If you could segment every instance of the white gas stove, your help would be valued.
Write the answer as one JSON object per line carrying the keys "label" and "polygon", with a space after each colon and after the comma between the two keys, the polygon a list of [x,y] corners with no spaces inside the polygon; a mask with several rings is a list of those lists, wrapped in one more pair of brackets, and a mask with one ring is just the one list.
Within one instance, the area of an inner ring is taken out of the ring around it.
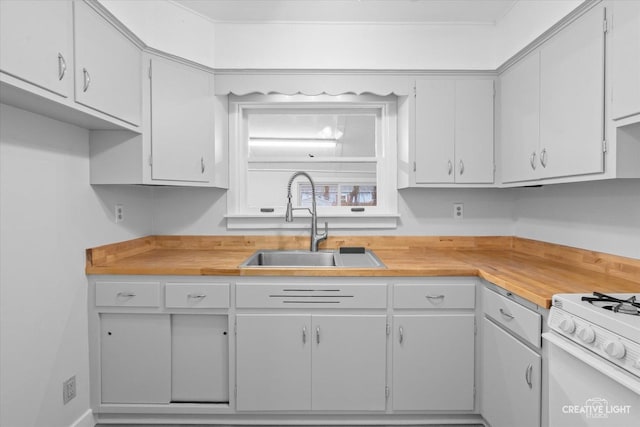
{"label": "white gas stove", "polygon": [[635,375],[640,377],[640,294],[560,294],[554,295],[548,323],[550,328],[565,337]]}
{"label": "white gas stove", "polygon": [[580,426],[585,427],[622,427],[637,425],[640,418],[640,294],[612,294],[606,295],[596,293],[592,294],[554,294],[548,321],[550,331],[543,334],[547,355],[548,377],[548,427]]}

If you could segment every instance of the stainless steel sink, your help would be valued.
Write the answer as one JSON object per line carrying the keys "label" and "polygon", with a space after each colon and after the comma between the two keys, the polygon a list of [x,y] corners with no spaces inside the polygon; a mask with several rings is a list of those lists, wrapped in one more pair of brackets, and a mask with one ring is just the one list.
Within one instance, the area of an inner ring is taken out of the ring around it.
{"label": "stainless steel sink", "polygon": [[305,267],[372,268],[385,268],[385,266],[372,251],[367,250],[360,253],[342,253],[338,250],[332,251],[322,251],[314,252],[298,250],[261,250],[256,252],[244,262],[240,266],[240,268],[253,267],[271,267],[288,268]]}

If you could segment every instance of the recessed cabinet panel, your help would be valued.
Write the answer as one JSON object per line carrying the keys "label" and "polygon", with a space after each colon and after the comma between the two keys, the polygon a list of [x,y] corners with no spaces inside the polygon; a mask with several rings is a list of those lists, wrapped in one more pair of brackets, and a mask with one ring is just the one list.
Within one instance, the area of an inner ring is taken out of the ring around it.
{"label": "recessed cabinet panel", "polygon": [[611,34],[612,46],[611,58],[612,102],[612,119],[619,119],[633,115],[640,114],[640,1],[616,1],[613,5],[613,22]]}
{"label": "recessed cabinet panel", "polygon": [[455,99],[455,171],[455,183],[492,183],[494,179],[494,130],[494,106],[493,93],[494,89],[493,80],[457,80],[456,84]]}
{"label": "recessed cabinet panel", "polygon": [[514,65],[500,76],[500,130],[501,134],[500,143],[502,174],[502,182],[508,183],[536,179],[539,175],[539,161],[538,157],[540,113],[540,59],[539,52],[534,52]]}
{"label": "recessed cabinet panel", "polygon": [[213,315],[175,314],[171,316],[171,402],[213,402],[220,403],[229,401],[229,356],[228,333],[228,316]]}
{"label": "recessed cabinet panel", "polygon": [[208,182],[211,178],[214,164],[214,107],[213,74],[161,58],[152,58],[151,63],[151,125],[152,179],[159,180],[192,181]]}
{"label": "recessed cabinet panel", "polygon": [[397,315],[393,317],[393,409],[398,411],[409,410],[415,411],[420,410],[446,411],[451,410],[474,410],[474,314],[423,315]]}
{"label": "recessed cabinet panel", "polygon": [[604,12],[602,7],[595,7],[551,39],[541,47],[540,148],[539,158],[544,177],[558,177],[602,172],[604,166],[602,149],[604,113],[604,37],[603,28]]}
{"label": "recessed cabinet panel", "polygon": [[484,339],[483,350],[482,414],[492,427],[539,427],[541,416],[540,412],[541,398],[541,357],[530,349],[489,320],[485,318],[483,326]]}
{"label": "recessed cabinet panel", "polygon": [[101,314],[100,319],[101,398],[102,403],[152,403],[165,404],[170,402],[171,368],[170,319],[168,315],[141,314]]}
{"label": "recessed cabinet panel", "polygon": [[266,411],[311,410],[311,315],[237,315],[236,359],[237,411]]}
{"label": "recessed cabinet panel", "polygon": [[385,410],[386,360],[386,315],[314,315],[312,332],[313,352],[312,375],[312,410],[340,410],[381,411]]}
{"label": "recessed cabinet panel", "polygon": [[1,71],[65,97],[70,97],[73,92],[73,75],[72,2],[68,1],[0,1],[0,67]]}
{"label": "recessed cabinet panel", "polygon": [[415,177],[416,183],[454,183],[454,171],[455,153],[454,149],[455,133],[455,80],[417,80],[416,86],[415,135]]}
{"label": "recessed cabinet panel", "polygon": [[89,6],[78,0],[74,3],[75,53],[75,99],[79,103],[134,125],[141,125],[141,52],[138,47]]}

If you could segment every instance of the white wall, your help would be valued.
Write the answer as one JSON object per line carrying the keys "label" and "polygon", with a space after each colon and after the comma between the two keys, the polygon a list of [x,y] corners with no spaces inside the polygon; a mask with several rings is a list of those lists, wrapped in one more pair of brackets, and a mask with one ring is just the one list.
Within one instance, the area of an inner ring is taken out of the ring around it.
{"label": "white wall", "polygon": [[150,46],[209,66],[223,69],[244,68],[269,69],[388,69],[403,70],[426,69],[460,69],[483,70],[496,68],[580,4],[583,0],[550,0],[518,1],[496,25],[455,23],[447,24],[430,23],[409,25],[358,23],[230,23],[214,22],[174,2],[139,0],[99,0],[119,19]]}
{"label": "white wall", "polygon": [[[401,217],[397,229],[363,230],[332,230],[329,221],[329,232],[334,235],[357,234],[390,235],[511,235],[513,230],[513,210],[517,190],[503,189],[410,189],[399,192],[399,212]],[[226,231],[226,195],[223,190],[194,188],[156,188],[154,192],[154,234],[196,234],[213,235],[236,234],[274,234],[274,230],[240,230]],[[463,202],[465,219],[461,221],[453,219],[453,206],[454,202]],[[307,230],[283,231],[278,229],[279,234],[309,235]],[[283,187],[283,198],[286,191]]]}
{"label": "white wall", "polygon": [[150,47],[182,57],[211,67],[215,67],[214,48],[214,30],[213,23],[209,20],[172,2],[157,0],[99,0],[105,7],[146,44]]}
{"label": "white wall", "polygon": [[[89,410],[88,346],[87,329],[87,280],[84,274],[85,248],[151,234],[151,191],[142,187],[90,187],[88,131],[0,104],[0,300],[0,425],[10,427],[69,427]],[[77,382],[77,398],[62,406],[62,382],[74,374]],[[125,205],[126,222],[116,225],[113,221],[113,206],[116,202]]]}
{"label": "white wall", "polygon": [[636,258],[640,259],[640,180],[612,180],[552,185],[536,188],[519,188],[515,206],[515,216],[514,233],[518,236]]}
{"label": "white wall", "polygon": [[495,41],[496,53],[495,69],[540,35],[581,4],[584,0],[538,0],[534,1],[517,1],[505,16],[500,19],[497,24]]}

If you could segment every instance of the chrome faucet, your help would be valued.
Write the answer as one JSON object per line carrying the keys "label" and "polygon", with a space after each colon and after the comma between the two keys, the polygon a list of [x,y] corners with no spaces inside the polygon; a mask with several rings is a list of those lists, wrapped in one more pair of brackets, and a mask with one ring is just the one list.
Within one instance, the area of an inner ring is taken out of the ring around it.
{"label": "chrome faucet", "polygon": [[[310,248],[310,252],[318,252],[318,244],[322,241],[327,239],[328,235],[328,223],[325,221],[325,231],[321,234],[317,234],[317,221],[316,198],[315,184],[311,177],[308,173],[301,171],[296,172],[290,177],[287,188],[287,193],[288,201],[286,209],[285,220],[287,222],[293,222],[293,210],[307,210],[311,213]],[[292,198],[291,187],[294,179],[301,175],[305,177],[310,181],[312,192],[312,209],[306,208],[292,208]]]}

